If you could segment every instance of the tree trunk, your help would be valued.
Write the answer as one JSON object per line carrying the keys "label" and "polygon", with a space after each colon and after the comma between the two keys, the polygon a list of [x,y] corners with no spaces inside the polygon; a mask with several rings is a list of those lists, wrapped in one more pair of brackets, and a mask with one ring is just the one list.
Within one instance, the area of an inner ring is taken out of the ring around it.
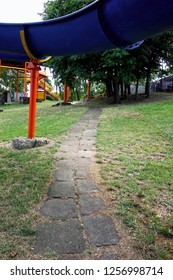
{"label": "tree trunk", "polygon": [[121,95],[121,99],[125,99],[126,97],[125,93],[124,92],[124,85],[122,81],[120,84]]}
{"label": "tree trunk", "polygon": [[139,79],[137,78],[135,90],[135,98],[137,101],[138,97],[138,93],[139,83]]}
{"label": "tree trunk", "polygon": [[146,83],[145,90],[146,98],[150,98],[151,96],[151,88],[150,84],[151,80],[151,70],[149,67],[147,71]]}
{"label": "tree trunk", "polygon": [[76,100],[79,101],[80,101],[80,96],[78,88],[76,88]]}
{"label": "tree trunk", "polygon": [[118,84],[117,80],[113,80],[113,87],[114,89],[113,94],[114,102],[115,104],[119,104],[120,102],[119,88],[119,84]]}
{"label": "tree trunk", "polygon": [[124,95],[126,99],[127,97],[128,86],[127,82],[124,87]]}
{"label": "tree trunk", "polygon": [[105,84],[106,86],[107,97],[111,97],[113,95],[112,88],[111,80],[108,79],[108,81],[107,79]]}
{"label": "tree trunk", "polygon": [[131,95],[131,89],[130,84],[127,85],[128,91],[128,95]]}

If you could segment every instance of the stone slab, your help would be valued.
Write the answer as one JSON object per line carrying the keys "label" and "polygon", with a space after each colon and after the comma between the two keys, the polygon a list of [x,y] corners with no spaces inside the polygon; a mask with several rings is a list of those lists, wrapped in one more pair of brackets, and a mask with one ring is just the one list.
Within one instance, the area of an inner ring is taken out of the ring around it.
{"label": "stone slab", "polygon": [[90,158],[79,158],[77,161],[77,170],[81,170],[79,169],[81,168],[85,169],[83,170],[88,169],[90,172],[90,166],[92,162],[92,159]]}
{"label": "stone slab", "polygon": [[116,230],[115,229],[112,219],[110,217],[102,216],[84,216],[83,219],[84,225],[86,229],[86,232],[88,236],[88,239],[91,244],[100,247],[98,246],[116,245],[119,240],[119,238]]}
{"label": "stone slab", "polygon": [[79,145],[79,141],[75,140],[76,139],[72,140],[71,139],[69,140],[65,140],[67,141],[63,142],[63,145],[67,147],[68,145],[69,149],[73,149],[73,147],[77,145],[78,143]]}
{"label": "stone slab", "polygon": [[55,156],[56,160],[63,160],[68,158],[68,152],[65,152],[59,151],[55,153]]}
{"label": "stone slab", "polygon": [[93,144],[87,143],[89,144],[83,144],[79,145],[79,149],[85,151],[94,151],[95,150],[95,146]]}
{"label": "stone slab", "polygon": [[69,138],[70,136],[70,139],[74,139],[79,140],[81,136],[82,130],[77,129],[79,130],[76,132],[71,131],[68,135]]}
{"label": "stone slab", "polygon": [[70,158],[70,159],[75,160],[78,158],[78,152],[76,152],[72,150],[64,152],[62,151],[58,151],[55,155],[56,159],[61,160],[66,160]]}
{"label": "stone slab", "polygon": [[57,181],[49,186],[48,196],[55,198],[64,198],[66,197],[70,198],[75,197],[75,185],[73,181],[67,181],[65,182],[61,181]]}
{"label": "stone slab", "polygon": [[88,125],[88,130],[92,130],[97,128],[98,122],[98,120],[94,121],[90,121]]}
{"label": "stone slab", "polygon": [[79,150],[78,152],[78,156],[80,157],[87,158],[91,158],[95,155],[95,151],[90,151],[92,150],[87,151],[83,150]]}
{"label": "stone slab", "polygon": [[70,169],[73,170],[75,169],[75,165],[74,160],[70,159],[65,159],[60,161],[58,160],[57,159],[56,165],[58,169],[68,170],[69,171]]}
{"label": "stone slab", "polygon": [[77,135],[75,134],[79,135],[77,134],[82,133],[84,128],[85,128],[85,124],[83,122],[80,126],[78,125],[73,126],[70,130],[69,134],[72,135],[70,134],[74,134]]}
{"label": "stone slab", "polygon": [[70,169],[59,168],[55,171],[54,176],[57,181],[74,181],[74,179],[75,171],[74,171]]}
{"label": "stone slab", "polygon": [[94,197],[86,195],[81,195],[79,198],[79,203],[82,216],[83,215],[87,215],[93,213],[93,212],[103,210],[107,208],[106,204],[103,201],[103,200],[98,197]]}
{"label": "stone slab", "polygon": [[87,138],[87,137],[92,138],[93,136],[93,139],[96,135],[96,130],[94,129],[88,129],[83,132],[83,136]]}
{"label": "stone slab", "polygon": [[78,151],[78,147],[76,146],[72,146],[74,147],[67,145],[69,144],[62,144],[60,148],[59,147],[59,151],[69,152],[71,150],[77,152]]}
{"label": "stone slab", "polygon": [[79,193],[83,194],[85,193],[98,192],[99,190],[97,186],[96,185],[93,180],[87,179],[78,179],[76,180]]}
{"label": "stone slab", "polygon": [[81,166],[77,167],[76,174],[76,178],[79,179],[84,179],[86,180],[90,178],[91,173],[90,166],[86,165],[85,167],[83,166]]}
{"label": "stone slab", "polygon": [[43,223],[38,225],[37,230],[37,238],[36,243],[34,247],[34,253],[37,254],[42,253],[54,252],[58,254],[82,253],[85,249],[85,241],[84,241],[82,228],[80,222],[77,220],[69,220],[64,222],[60,221],[54,221],[50,223]]}
{"label": "stone slab", "polygon": [[76,204],[74,200],[75,199],[51,199],[44,203],[43,207],[40,210],[41,214],[55,219],[64,219],[77,218],[77,211]]}
{"label": "stone slab", "polygon": [[83,137],[82,137],[79,143],[81,145],[88,145],[92,146],[96,143],[95,142],[94,140],[88,140]]}

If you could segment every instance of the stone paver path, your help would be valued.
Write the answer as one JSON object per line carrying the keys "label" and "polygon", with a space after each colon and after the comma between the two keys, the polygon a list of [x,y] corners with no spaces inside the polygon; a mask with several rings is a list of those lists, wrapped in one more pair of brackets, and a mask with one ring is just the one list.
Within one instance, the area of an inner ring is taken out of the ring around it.
{"label": "stone paver path", "polygon": [[[101,110],[96,108],[90,108],[83,116],[77,124],[72,128],[56,153],[56,170],[53,175],[53,179],[48,191],[48,198],[40,210],[41,215],[46,218],[46,222],[40,223],[37,228],[38,236],[34,249],[35,254],[55,253],[63,258],[63,254],[79,254],[79,259],[81,254],[95,246],[96,248],[100,247],[116,245],[119,239],[113,220],[107,211],[108,206],[101,196],[101,191],[93,180],[91,166],[95,152],[96,130]],[[109,253],[100,257],[101,259],[106,258],[117,258],[114,254]]]}

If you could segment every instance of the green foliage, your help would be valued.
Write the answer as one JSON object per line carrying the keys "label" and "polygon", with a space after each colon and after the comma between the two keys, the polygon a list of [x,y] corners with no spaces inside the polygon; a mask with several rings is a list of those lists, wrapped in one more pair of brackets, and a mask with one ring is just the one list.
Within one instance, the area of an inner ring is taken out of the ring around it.
{"label": "green foliage", "polygon": [[[85,79],[89,77],[87,76],[83,70],[82,65],[78,56],[73,56],[69,57],[55,57],[51,59],[48,63],[48,67],[52,68],[56,85],[60,86],[62,88],[65,81],[71,88],[72,100],[80,99],[81,95],[85,95],[81,89],[81,85],[85,84]],[[42,17],[44,20],[51,19],[65,15],[73,12],[85,6],[94,1],[88,0],[67,0],[69,1],[63,0],[56,0],[54,1],[49,1],[44,4],[44,11]],[[83,59],[82,57],[81,55],[81,59]],[[76,92],[76,94],[73,93]]]}
{"label": "green foliage", "polygon": [[22,75],[19,71],[17,75],[17,72],[10,69],[1,69],[0,84],[0,90],[1,94],[4,90],[9,90],[11,92],[15,92],[16,90],[16,80],[18,74],[18,88],[19,92],[21,92],[23,91],[24,83],[22,77],[21,79]]}
{"label": "green foliage", "polygon": [[146,69],[151,69],[152,74],[158,73],[163,70],[162,69],[162,64],[163,62],[167,64],[168,66],[172,67],[173,59],[172,52],[173,54],[173,33],[172,31],[154,37],[145,41],[140,47],[130,52],[131,56],[135,58],[136,62],[135,70],[136,74],[140,76],[141,77],[146,75]]}
{"label": "green foliage", "polygon": [[94,1],[92,0],[53,0],[46,2],[44,5],[44,11],[42,15],[43,20],[51,19],[66,15],[67,14],[71,13],[81,8]]}
{"label": "green foliage", "polygon": [[[48,66],[53,69],[54,77],[58,85],[65,82],[75,90],[79,91],[80,85],[85,82],[80,83],[79,80],[91,79],[93,81],[100,83],[100,82],[104,83],[107,89],[107,96],[115,96],[114,101],[119,103],[119,85],[121,85],[121,97],[126,98],[127,87],[130,83],[134,83],[138,84],[141,80],[146,80],[146,96],[150,98],[150,84],[152,76],[163,74],[162,63],[166,63],[169,67],[169,71],[172,71],[173,65],[173,32],[171,31],[147,40],[138,48],[129,52],[116,48],[112,50],[90,55],[79,55],[75,56],[54,58],[48,62]],[[61,16],[75,11],[93,1],[70,0],[68,1],[59,0],[54,1],[48,1],[45,5],[44,13],[42,15],[44,19],[50,19]],[[138,91],[136,86],[136,97]],[[130,94],[129,89],[128,92]]]}

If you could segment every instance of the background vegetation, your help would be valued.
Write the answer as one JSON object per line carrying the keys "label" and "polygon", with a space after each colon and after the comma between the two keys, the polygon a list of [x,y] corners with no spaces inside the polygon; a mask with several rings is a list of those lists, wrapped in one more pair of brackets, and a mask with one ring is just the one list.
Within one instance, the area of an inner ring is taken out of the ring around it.
{"label": "background vegetation", "polygon": [[[115,103],[119,103],[121,99],[126,99],[128,94],[130,94],[130,84],[135,83],[136,85],[136,98],[138,94],[138,86],[140,82],[145,83],[145,93],[146,97],[150,97],[151,93],[150,88],[150,83],[152,78],[161,76],[172,72],[173,50],[173,32],[172,31],[159,35],[154,38],[146,40],[139,48],[129,51],[117,48],[99,53],[90,55],[78,55],[74,56],[58,57],[51,59],[48,65],[53,71],[54,77],[57,84],[60,85],[66,81],[71,88],[74,98],[80,99],[80,95],[86,95],[86,90],[80,90],[86,88],[86,80],[90,79],[94,83],[98,84],[102,83],[103,85],[102,90],[106,92],[108,97],[113,96]],[[52,1],[48,1],[44,6],[44,12],[42,16],[44,20],[61,16],[75,11],[92,2],[88,0],[83,1],[79,0],[73,0],[67,1],[56,0]],[[167,64],[167,69],[163,68],[163,64]]]}

